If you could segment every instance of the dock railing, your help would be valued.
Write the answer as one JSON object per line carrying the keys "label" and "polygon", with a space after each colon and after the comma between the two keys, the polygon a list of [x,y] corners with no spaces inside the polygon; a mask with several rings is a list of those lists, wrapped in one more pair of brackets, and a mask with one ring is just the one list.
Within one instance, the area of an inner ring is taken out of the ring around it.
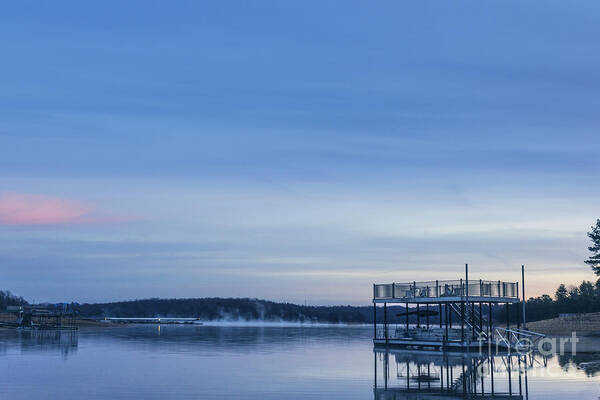
{"label": "dock railing", "polygon": [[499,298],[518,298],[518,283],[514,282],[474,280],[469,280],[468,283],[464,280],[443,280],[439,281],[432,281],[405,283],[373,284],[373,300],[397,299],[433,298],[460,297],[466,296],[468,287],[468,296]]}

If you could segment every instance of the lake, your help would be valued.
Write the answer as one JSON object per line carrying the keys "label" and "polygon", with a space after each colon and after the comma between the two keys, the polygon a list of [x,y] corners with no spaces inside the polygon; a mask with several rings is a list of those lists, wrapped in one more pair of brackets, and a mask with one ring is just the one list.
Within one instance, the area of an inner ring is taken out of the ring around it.
{"label": "lake", "polygon": [[600,379],[593,372],[577,369],[577,362],[600,359],[600,354],[581,354],[576,356],[475,358],[436,352],[427,353],[411,351],[374,351],[371,339],[372,327],[231,326],[131,326],[81,329],[77,332],[22,332],[7,330],[0,332],[0,391],[5,399],[242,399],[430,399],[442,394],[453,394],[449,398],[462,398],[464,393],[488,394],[493,388],[498,395],[512,394],[515,399],[598,399],[600,394]]}

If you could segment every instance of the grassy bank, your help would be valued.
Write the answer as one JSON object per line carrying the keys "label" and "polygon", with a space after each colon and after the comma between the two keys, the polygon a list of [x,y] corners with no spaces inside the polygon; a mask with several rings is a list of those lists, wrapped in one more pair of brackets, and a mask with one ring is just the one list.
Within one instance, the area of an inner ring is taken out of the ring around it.
{"label": "grassy bank", "polygon": [[577,332],[578,335],[583,336],[596,336],[600,337],[600,312],[595,313],[579,314],[563,318],[554,318],[528,323],[527,328],[531,330],[553,336],[570,336],[572,332]]}

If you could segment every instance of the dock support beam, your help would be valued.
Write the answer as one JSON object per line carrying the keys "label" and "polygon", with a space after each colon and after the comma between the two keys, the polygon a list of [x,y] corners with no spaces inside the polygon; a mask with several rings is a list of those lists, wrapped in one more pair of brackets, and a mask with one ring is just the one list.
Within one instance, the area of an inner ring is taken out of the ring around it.
{"label": "dock support beam", "polygon": [[483,306],[481,302],[479,304],[479,331],[482,332],[483,332],[483,315],[482,308]]}
{"label": "dock support beam", "polygon": [[445,331],[446,341],[448,340],[449,330],[449,316],[448,305],[446,304],[444,305],[445,315]]}
{"label": "dock support beam", "polygon": [[387,317],[387,303],[384,303],[384,332],[386,343],[387,345],[388,343],[388,336]]}
{"label": "dock support beam", "polygon": [[460,317],[461,321],[461,341],[464,342],[465,340],[465,328],[464,324],[465,318],[465,303],[463,302],[461,302],[461,313]]}
{"label": "dock support beam", "polygon": [[374,328],[373,338],[376,339],[377,337],[377,316],[376,309],[377,307],[375,302],[373,302],[373,330]]}
{"label": "dock support beam", "polygon": [[523,329],[527,329],[526,324],[526,299],[525,294],[524,273],[524,265],[522,265],[522,270],[521,268],[522,276],[522,323]]}
{"label": "dock support beam", "polygon": [[517,326],[517,330],[521,328],[521,306],[520,302],[515,304],[516,308],[516,315],[517,323],[516,321]]}
{"label": "dock support beam", "polygon": [[[466,314],[470,311],[468,310],[469,304],[469,281],[468,268],[468,264],[465,264],[465,298],[466,300],[464,304],[463,311],[462,319],[464,319],[460,323],[464,325],[464,323],[466,319]],[[473,315],[472,310],[473,312],[472,305],[471,306],[471,324],[473,328],[471,338],[474,336],[474,326]],[[464,340],[464,332],[463,334],[463,342]],[[470,343],[471,339],[469,339]]]}
{"label": "dock support beam", "polygon": [[493,329],[492,320],[493,322],[492,315],[492,302],[488,303],[488,338],[492,338],[490,337],[493,336]]}
{"label": "dock support beam", "polygon": [[[517,329],[519,329],[521,324],[520,315],[520,311],[521,305],[520,307],[520,302],[518,302],[515,304],[516,308],[516,321]],[[516,289],[517,299],[520,299],[519,288],[519,284],[517,281],[516,285]]]}
{"label": "dock support beam", "polygon": [[475,303],[471,302],[471,308],[470,313],[471,317],[472,335],[473,340],[475,340],[475,313],[474,304]]}

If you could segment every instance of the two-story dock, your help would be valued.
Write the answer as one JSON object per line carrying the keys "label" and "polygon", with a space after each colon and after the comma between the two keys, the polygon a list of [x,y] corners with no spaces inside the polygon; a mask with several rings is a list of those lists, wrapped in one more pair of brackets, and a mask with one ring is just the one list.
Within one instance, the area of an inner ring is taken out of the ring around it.
{"label": "two-story dock", "polygon": [[[509,350],[529,345],[544,336],[525,329],[525,317],[519,293],[519,282],[479,280],[469,280],[467,264],[465,268],[465,279],[418,282],[373,284],[374,336],[373,340],[375,345],[415,348],[470,349],[493,346]],[[388,324],[388,305],[402,305],[405,311],[396,315],[405,321],[401,324]],[[503,305],[507,323],[503,326],[494,326],[493,309],[498,305]],[[383,324],[377,324],[377,310],[383,308]],[[510,327],[511,315],[516,318],[516,326]],[[522,277],[524,285],[524,272],[522,268]]]}

